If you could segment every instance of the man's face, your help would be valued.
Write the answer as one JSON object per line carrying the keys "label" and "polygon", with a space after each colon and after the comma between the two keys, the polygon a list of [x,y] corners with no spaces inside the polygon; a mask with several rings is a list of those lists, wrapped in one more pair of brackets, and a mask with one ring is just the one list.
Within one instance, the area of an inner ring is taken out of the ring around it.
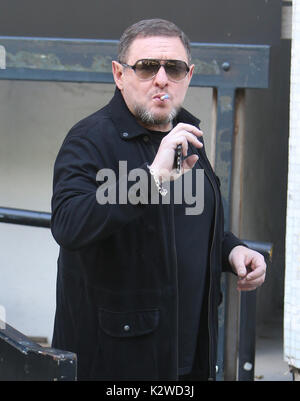
{"label": "man's face", "polygon": [[[190,66],[190,70],[185,78],[179,82],[174,82],[169,79],[163,67],[160,68],[158,72],[152,79],[145,81],[141,81],[133,70],[113,61],[113,72],[115,81],[123,96],[129,110],[135,115],[142,125],[149,129],[165,131],[170,130],[172,126],[171,122],[179,110],[184,100],[192,75],[194,66]],[[185,61],[188,65],[188,58],[184,47],[181,41],[178,37],[147,37],[145,38],[136,38],[132,43],[128,51],[127,60],[122,60],[127,64],[133,66],[138,60],[145,59],[176,60]],[[169,99],[164,100],[160,100],[160,96],[169,94]]]}

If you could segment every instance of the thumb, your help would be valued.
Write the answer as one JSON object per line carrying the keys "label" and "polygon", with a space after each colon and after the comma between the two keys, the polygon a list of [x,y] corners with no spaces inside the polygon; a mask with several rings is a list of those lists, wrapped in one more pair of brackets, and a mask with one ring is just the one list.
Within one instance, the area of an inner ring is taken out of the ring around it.
{"label": "thumb", "polygon": [[236,272],[238,276],[238,277],[242,278],[246,276],[247,274],[247,270],[245,265],[241,263],[239,263],[236,267]]}
{"label": "thumb", "polygon": [[196,163],[199,158],[197,155],[194,154],[184,159],[183,165],[183,169],[187,171],[188,170],[192,169]]}
{"label": "thumb", "polygon": [[232,268],[238,276],[239,278],[243,278],[247,275],[247,271],[245,258],[244,253],[244,247],[242,246],[235,246],[231,251],[229,255],[229,262]]}

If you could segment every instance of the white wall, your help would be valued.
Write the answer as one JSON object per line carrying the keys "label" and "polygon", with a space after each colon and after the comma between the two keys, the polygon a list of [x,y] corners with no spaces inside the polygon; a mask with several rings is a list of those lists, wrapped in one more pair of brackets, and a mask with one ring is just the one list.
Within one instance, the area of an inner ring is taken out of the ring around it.
{"label": "white wall", "polygon": [[[114,85],[12,81],[0,81],[0,206],[12,207],[50,212],[50,205],[52,189],[52,174],[55,158],[63,139],[69,130],[77,121],[98,109],[108,102],[114,91]],[[7,323],[29,336],[46,337],[51,342],[55,305],[56,266],[58,247],[52,237],[49,229],[4,224],[0,225],[0,305],[5,307]],[[203,121],[201,126],[205,133],[208,155],[212,158],[213,146],[212,125],[213,108],[212,89],[191,88],[186,99],[186,107]]]}
{"label": "white wall", "polygon": [[293,2],[292,37],[291,78],[290,113],[289,161],[287,205],[286,236],[286,263],[285,286],[284,337],[284,350],[285,360],[292,366],[300,368],[300,2],[297,0]]}
{"label": "white wall", "polygon": [[[52,187],[52,171],[55,158],[62,141],[70,127],[81,118],[96,110],[109,100],[113,92],[112,86],[79,84],[12,81],[0,81],[0,188],[0,205],[10,207],[50,212],[50,206]],[[0,303],[5,309],[7,323],[29,336],[47,337],[48,341],[52,339],[52,334],[55,305],[56,264],[58,247],[52,237],[50,230],[45,228],[37,228],[6,224],[0,224]]]}

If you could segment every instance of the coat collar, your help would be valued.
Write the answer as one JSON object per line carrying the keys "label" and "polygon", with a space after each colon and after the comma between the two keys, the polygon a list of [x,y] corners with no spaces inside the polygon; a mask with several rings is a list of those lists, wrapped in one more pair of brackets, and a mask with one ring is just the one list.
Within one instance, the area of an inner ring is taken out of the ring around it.
{"label": "coat collar", "polygon": [[[109,111],[111,118],[115,125],[119,133],[120,137],[124,140],[129,140],[142,135],[149,134],[148,130],[139,124],[134,116],[129,110],[119,89],[115,88],[115,93],[109,104]],[[174,126],[175,125],[180,122],[188,123],[199,127],[200,120],[193,116],[193,115],[183,108],[182,108],[178,114],[174,122]]]}

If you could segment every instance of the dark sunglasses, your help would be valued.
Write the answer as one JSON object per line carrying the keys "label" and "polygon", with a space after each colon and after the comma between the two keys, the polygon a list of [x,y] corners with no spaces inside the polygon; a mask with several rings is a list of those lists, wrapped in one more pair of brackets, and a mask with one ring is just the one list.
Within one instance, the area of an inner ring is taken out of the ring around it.
{"label": "dark sunglasses", "polygon": [[183,80],[187,75],[190,70],[189,66],[183,61],[179,60],[170,60],[148,59],[142,59],[137,61],[134,65],[129,65],[125,63],[120,62],[120,64],[126,67],[133,69],[137,76],[141,80],[151,80],[158,72],[161,67],[165,67],[164,68],[169,80],[176,82]]}

